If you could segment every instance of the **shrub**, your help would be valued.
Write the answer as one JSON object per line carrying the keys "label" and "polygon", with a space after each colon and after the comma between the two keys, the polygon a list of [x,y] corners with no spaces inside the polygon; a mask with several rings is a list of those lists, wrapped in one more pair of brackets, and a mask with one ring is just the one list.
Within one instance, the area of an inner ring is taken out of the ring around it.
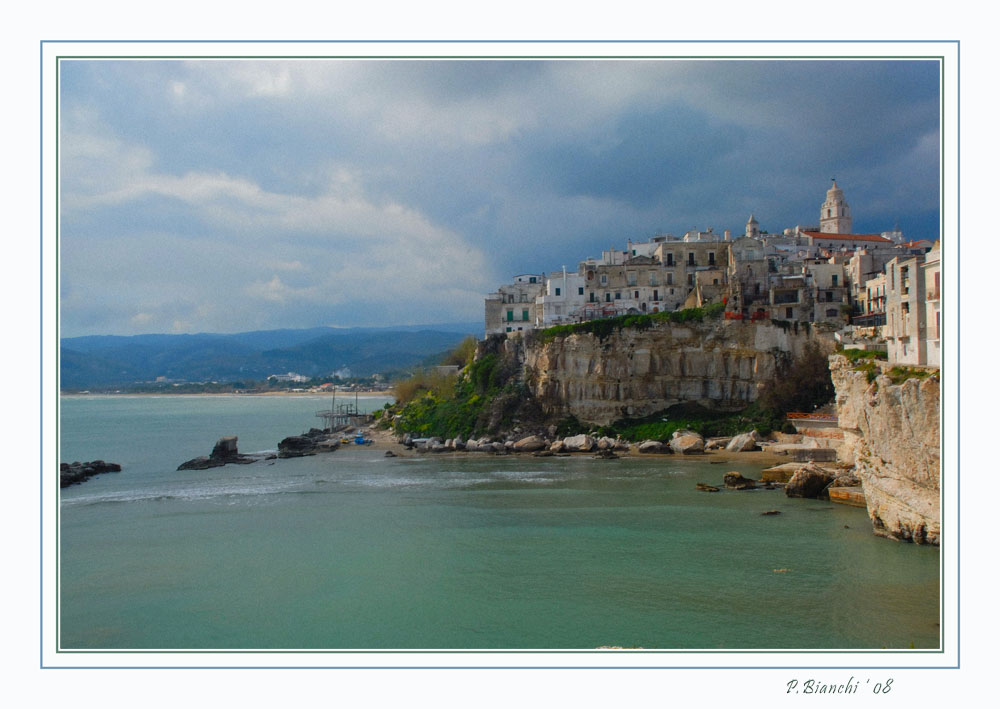
{"label": "shrub", "polygon": [[478,342],[475,337],[469,336],[462,340],[441,362],[442,365],[457,365],[463,368],[473,361],[476,351]]}
{"label": "shrub", "polygon": [[396,383],[394,387],[394,395],[397,402],[405,404],[415,399],[423,393],[431,393],[440,398],[446,398],[453,395],[457,374],[444,374],[434,371],[419,371],[408,379]]}

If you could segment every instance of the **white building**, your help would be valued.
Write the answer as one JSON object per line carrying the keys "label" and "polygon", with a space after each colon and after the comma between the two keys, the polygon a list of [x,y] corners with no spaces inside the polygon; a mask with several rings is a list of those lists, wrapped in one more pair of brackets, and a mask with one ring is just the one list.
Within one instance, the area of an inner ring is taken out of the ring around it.
{"label": "white building", "polygon": [[546,280],[543,294],[536,298],[537,311],[540,319],[539,326],[544,327],[579,321],[586,300],[585,293],[585,277],[577,272],[567,272],[564,266],[562,273],[551,274]]}

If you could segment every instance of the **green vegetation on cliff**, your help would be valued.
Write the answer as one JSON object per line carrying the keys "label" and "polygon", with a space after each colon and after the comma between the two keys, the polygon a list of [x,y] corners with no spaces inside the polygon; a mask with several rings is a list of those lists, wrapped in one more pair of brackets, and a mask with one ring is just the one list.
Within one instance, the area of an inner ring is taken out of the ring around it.
{"label": "green vegetation on cliff", "polygon": [[783,426],[783,415],[773,410],[765,409],[755,403],[740,412],[724,412],[712,411],[694,403],[676,405],[646,417],[635,419],[624,419],[597,430],[598,435],[619,436],[625,440],[636,442],[646,440],[669,441],[675,431],[683,429],[694,431],[706,437],[717,436],[730,436],[756,429],[763,436]]}
{"label": "green vegetation on cliff", "polygon": [[680,324],[690,322],[701,322],[707,319],[713,320],[721,318],[726,306],[720,303],[698,308],[692,308],[678,311],[628,315],[593,320],[565,325],[557,325],[536,332],[533,336],[543,343],[552,341],[557,337],[564,337],[575,334],[591,334],[602,341],[615,332],[625,329],[645,330],[660,322],[667,322]]}
{"label": "green vegetation on cliff", "polygon": [[403,401],[397,393],[397,404],[389,409],[383,418],[386,424],[398,415],[392,426],[397,433],[407,432],[422,436],[439,436],[443,438],[464,437],[482,433],[494,433],[509,427],[518,419],[539,416],[538,407],[519,378],[520,368],[515,359],[496,353],[487,353],[470,363],[457,375],[450,375],[449,384],[417,388]]}

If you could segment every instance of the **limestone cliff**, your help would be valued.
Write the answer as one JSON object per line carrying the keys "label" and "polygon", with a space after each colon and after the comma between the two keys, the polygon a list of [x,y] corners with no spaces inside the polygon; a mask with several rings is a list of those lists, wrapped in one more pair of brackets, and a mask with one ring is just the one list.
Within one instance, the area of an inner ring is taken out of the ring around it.
{"label": "limestone cliff", "polygon": [[858,370],[843,356],[836,355],[830,358],[831,375],[835,386],[839,427],[845,431],[845,444],[841,451],[842,460],[853,463],[864,490],[869,514],[876,534],[897,539],[938,545],[940,536],[940,383],[937,375],[907,379],[896,385],[886,374],[890,366],[884,363],[872,363],[876,368],[871,383],[867,372]]}
{"label": "limestone cliff", "polygon": [[708,408],[723,410],[743,409],[757,398],[760,387],[771,381],[782,360],[799,355],[808,341],[819,341],[828,352],[832,347],[825,337],[764,324],[725,321],[683,324],[659,323],[647,329],[623,328],[602,339],[590,334],[575,334],[547,341],[538,337],[508,340],[508,347],[516,348],[524,366],[525,382],[547,415],[573,415],[582,421],[603,425],[625,417],[642,417],[683,402],[696,402]]}

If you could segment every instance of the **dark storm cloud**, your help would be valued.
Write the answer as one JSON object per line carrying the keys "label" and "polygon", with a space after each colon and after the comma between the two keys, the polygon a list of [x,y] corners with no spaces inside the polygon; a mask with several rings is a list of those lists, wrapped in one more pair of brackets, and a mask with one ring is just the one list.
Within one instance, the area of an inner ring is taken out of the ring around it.
{"label": "dark storm cloud", "polygon": [[[938,179],[938,68],[932,61],[646,61],[163,61],[65,62],[61,77],[64,272],[74,286],[63,307],[64,326],[72,334],[407,322],[481,317],[481,296],[515,273],[554,269],[655,233],[712,227],[740,232],[751,211],[770,230],[814,222],[831,176],[845,189],[857,231],[883,231],[898,223],[909,236],[936,236]],[[111,240],[123,267],[110,271],[106,254]],[[114,301],[100,291],[102,278],[117,280]],[[352,303],[352,288],[372,293],[372,302]],[[225,263],[224,275],[211,276],[218,260]]]}

